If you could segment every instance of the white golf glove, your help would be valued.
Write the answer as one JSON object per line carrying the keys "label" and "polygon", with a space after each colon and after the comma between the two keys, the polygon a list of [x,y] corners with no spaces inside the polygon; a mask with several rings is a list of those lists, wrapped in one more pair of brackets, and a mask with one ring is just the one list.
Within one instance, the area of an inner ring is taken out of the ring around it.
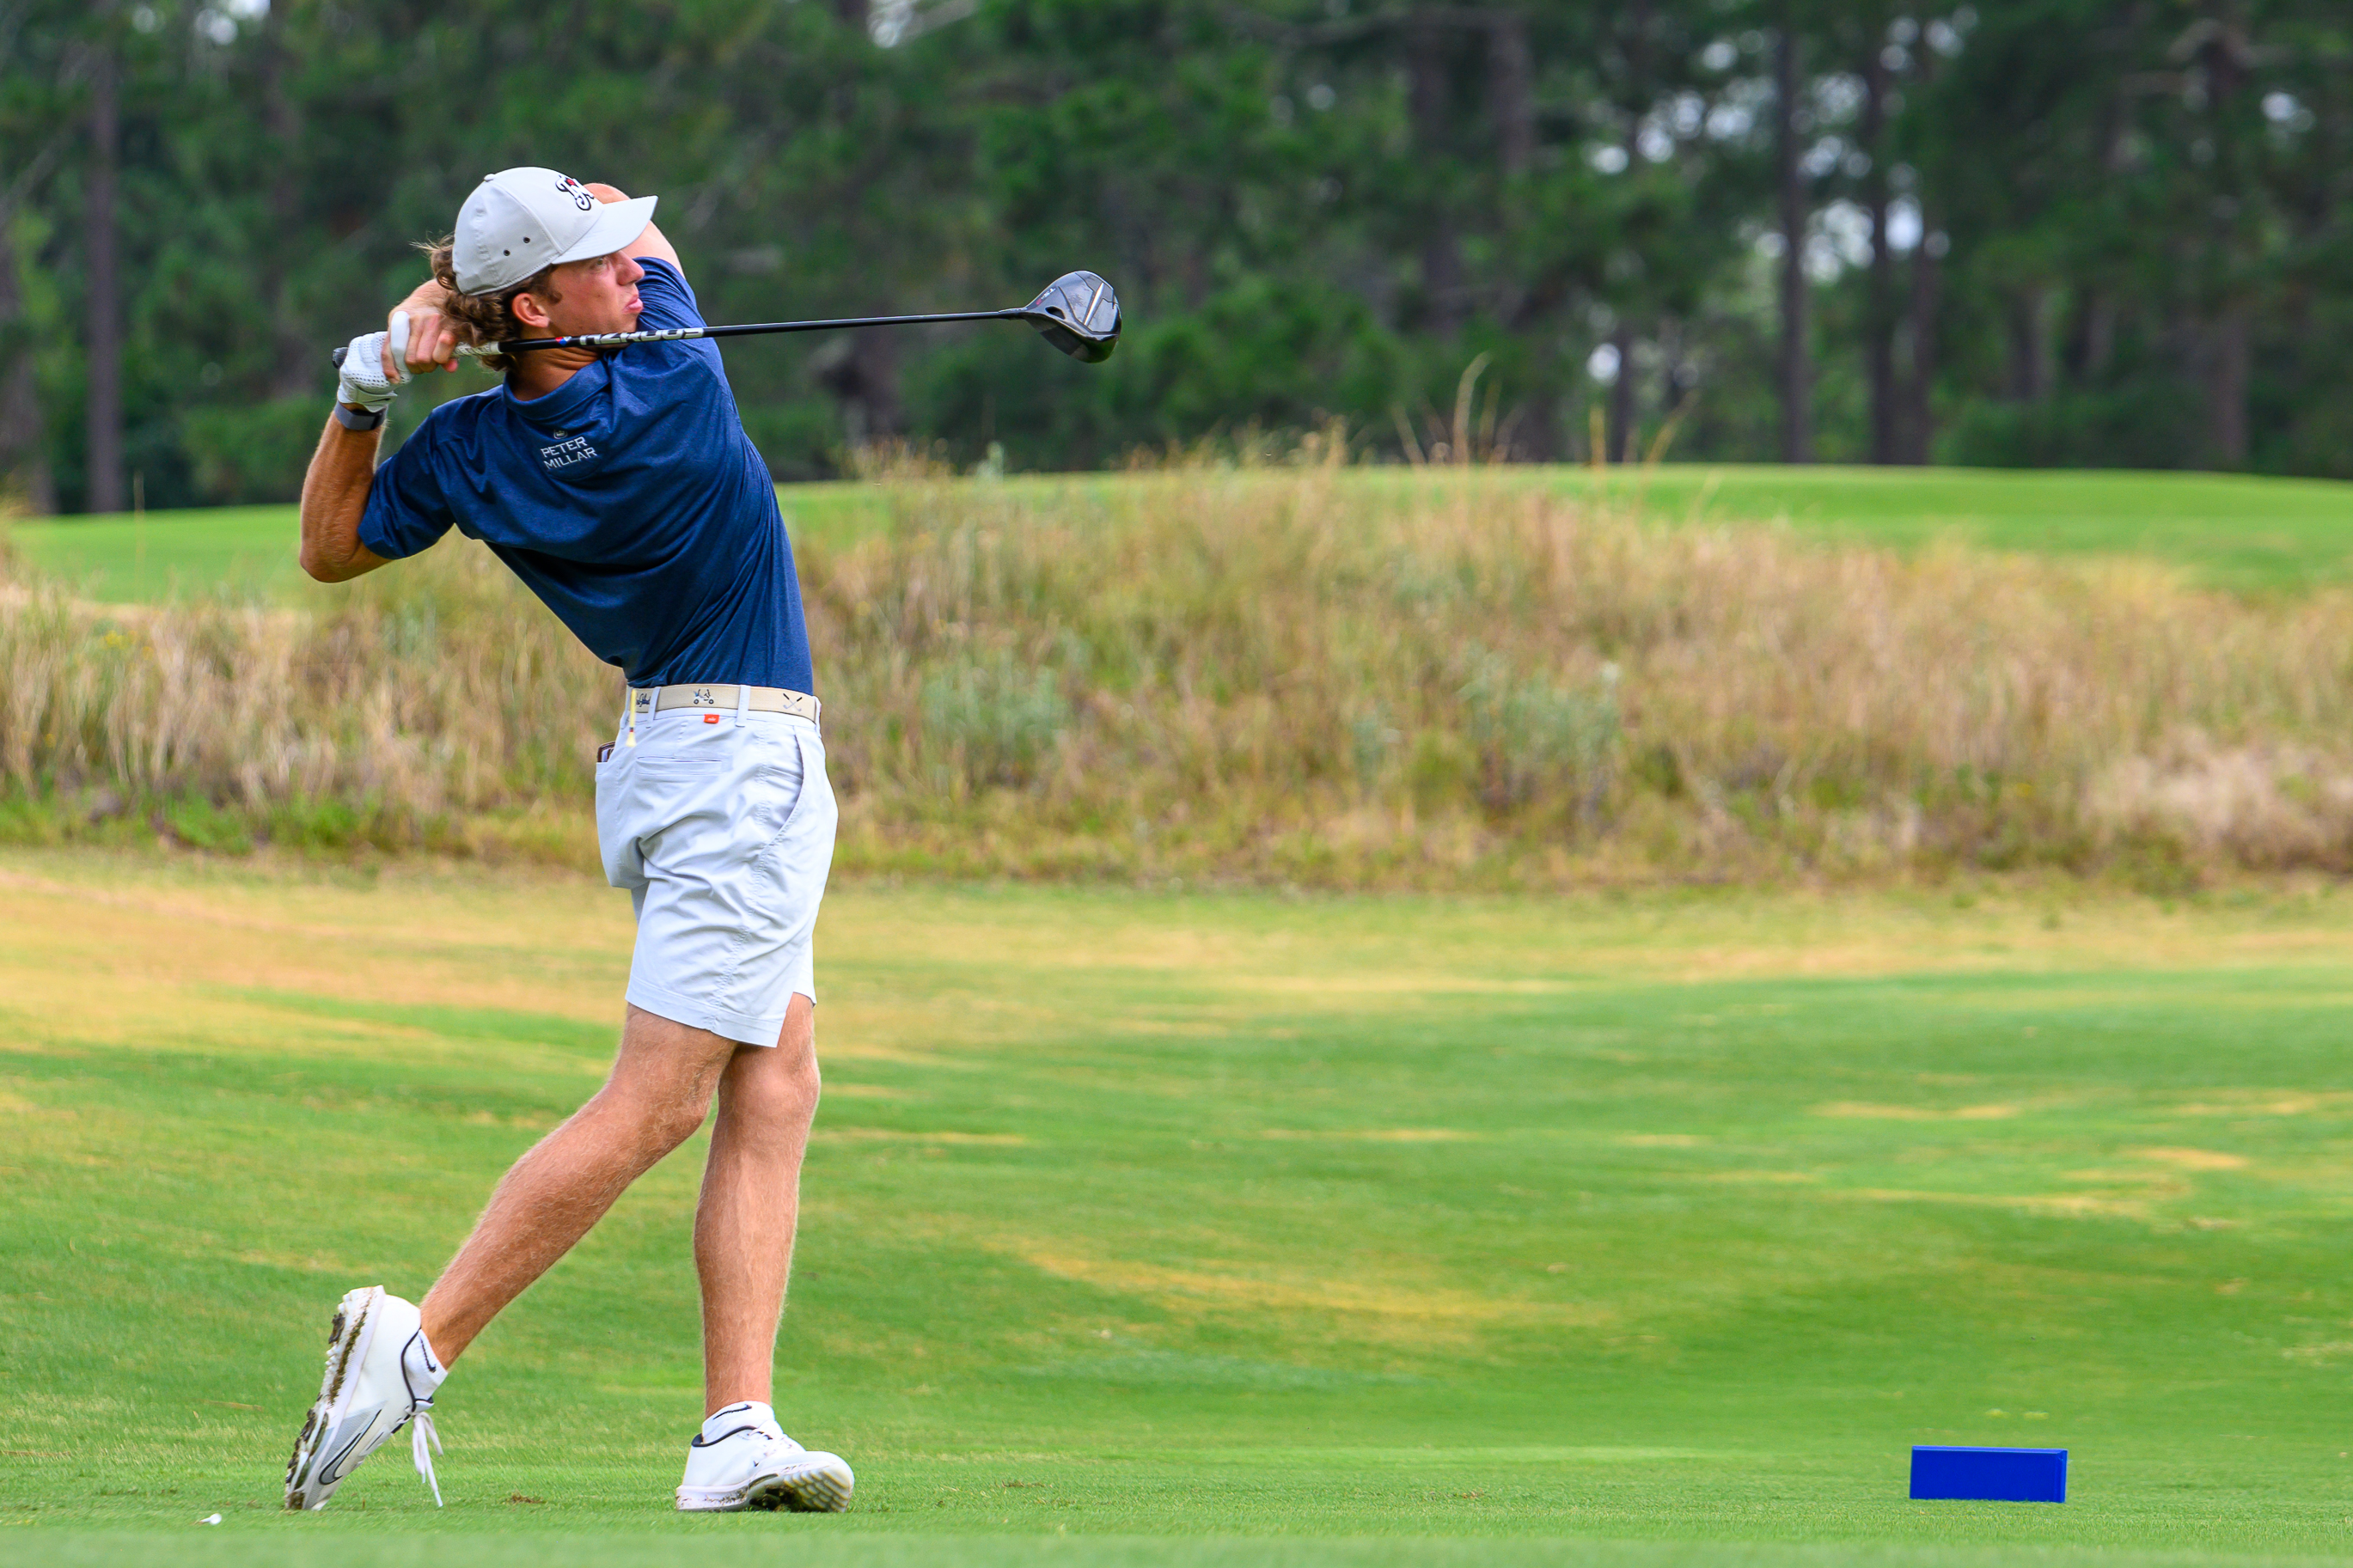
{"label": "white golf glove", "polygon": [[[338,402],[372,412],[382,412],[396,395],[396,381],[407,379],[404,370],[399,370],[407,347],[408,321],[406,312],[394,316],[390,331],[379,331],[355,337],[349,344],[339,370]],[[388,381],[383,367],[388,338],[391,342],[391,357],[398,374]]]}

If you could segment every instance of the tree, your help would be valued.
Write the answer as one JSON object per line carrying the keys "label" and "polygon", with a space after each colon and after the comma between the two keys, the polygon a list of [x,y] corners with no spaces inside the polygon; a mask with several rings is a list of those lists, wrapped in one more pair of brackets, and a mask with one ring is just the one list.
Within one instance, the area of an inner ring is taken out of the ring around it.
{"label": "tree", "polygon": [[1777,189],[1782,247],[1780,261],[1778,394],[1780,401],[1780,458],[1785,463],[1810,463],[1813,455],[1812,374],[1809,330],[1810,285],[1805,268],[1810,205],[1802,164],[1804,137],[1812,125],[1802,100],[1804,41],[1793,0],[1783,0],[1775,39],[1775,135]]}
{"label": "tree", "polygon": [[[2325,0],[1635,0],[1606,8],[1541,0],[894,0],[712,6],[422,0],[396,8],[251,0],[0,0],[0,465],[36,504],[117,505],[127,471],[158,505],[288,496],[316,433],[329,345],[373,323],[476,176],[508,163],[543,161],[660,195],[707,314],[735,318],[1008,302],[1078,264],[1113,277],[1130,311],[1122,353],[1095,370],[1046,359],[1012,333],[956,328],[733,348],[729,368],[748,427],[782,477],[837,472],[849,447],[899,434],[968,463],[1001,442],[1015,466],[1099,465],[1130,450],[1345,420],[1359,453],[1399,458],[1574,456],[1599,406],[1606,457],[1637,458],[1674,422],[1678,455],[1999,462],[2218,463],[2292,471],[2353,471],[2353,237],[2341,171],[2353,165],[2353,21]],[[395,438],[439,397],[485,384],[439,377],[396,405]]]}
{"label": "tree", "polygon": [[93,511],[118,511],[124,508],[121,376],[122,334],[118,260],[117,164],[120,153],[120,105],[117,55],[112,40],[102,37],[91,45],[89,68],[89,157],[85,185],[85,286],[87,307],[87,367],[86,505]]}

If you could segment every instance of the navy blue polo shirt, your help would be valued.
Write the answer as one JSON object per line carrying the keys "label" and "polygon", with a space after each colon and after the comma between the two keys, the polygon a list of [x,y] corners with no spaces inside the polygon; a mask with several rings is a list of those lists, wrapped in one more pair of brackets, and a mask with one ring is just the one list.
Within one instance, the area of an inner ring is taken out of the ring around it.
{"label": "navy blue polo shirt", "polygon": [[[814,692],[810,655],[791,550],[767,468],[742,427],[717,346],[709,341],[638,345],[610,352],[538,400],[519,400],[505,386],[439,405],[376,473],[358,533],[361,544],[388,560],[417,554],[453,528],[487,544],[595,654],[621,668],[631,686],[735,681]],[[663,259],[641,258],[642,327],[702,325],[692,293],[680,271]]]}

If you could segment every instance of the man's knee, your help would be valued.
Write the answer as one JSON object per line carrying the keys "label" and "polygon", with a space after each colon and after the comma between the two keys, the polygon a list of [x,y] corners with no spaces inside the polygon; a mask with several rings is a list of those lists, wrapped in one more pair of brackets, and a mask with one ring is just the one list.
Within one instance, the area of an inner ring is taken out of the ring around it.
{"label": "man's knee", "polygon": [[804,994],[794,994],[767,1072],[761,1074],[776,1097],[779,1110],[797,1109],[806,1115],[813,1115],[821,1089],[821,1076],[815,1047],[814,1003]]}
{"label": "man's knee", "polygon": [[739,1112],[746,1113],[760,1121],[782,1125],[805,1124],[813,1118],[821,1090],[820,1075],[813,1050],[796,1052],[782,1045],[760,1053],[749,1070],[733,1075],[722,1089],[723,1100]]}
{"label": "man's knee", "polygon": [[648,1163],[663,1156],[693,1136],[706,1118],[717,1083],[725,1069],[731,1045],[712,1033],[684,1026],[630,1006],[619,1058],[599,1097],[633,1133]]}
{"label": "man's knee", "polygon": [[584,1110],[584,1115],[599,1116],[612,1137],[634,1148],[638,1164],[650,1165],[692,1137],[704,1121],[712,1100],[708,1088],[680,1093],[646,1092],[646,1086],[607,1084]]}
{"label": "man's knee", "polygon": [[706,1119],[710,1100],[707,1093],[689,1100],[672,1103],[655,1108],[645,1121],[645,1134],[657,1157],[670,1152],[693,1136],[701,1128]]}
{"label": "man's knee", "polygon": [[806,1028],[797,1031],[789,1021],[776,1047],[742,1049],[720,1089],[722,1114],[746,1134],[783,1137],[795,1142],[803,1137],[813,1119],[821,1090],[821,1079],[810,1033]]}

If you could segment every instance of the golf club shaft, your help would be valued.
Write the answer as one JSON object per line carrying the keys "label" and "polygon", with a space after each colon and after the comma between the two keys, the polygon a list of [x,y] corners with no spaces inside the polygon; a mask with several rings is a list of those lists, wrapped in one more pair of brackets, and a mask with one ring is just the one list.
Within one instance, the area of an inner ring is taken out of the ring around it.
{"label": "golf club shaft", "polygon": [[[570,347],[615,348],[635,344],[680,342],[724,337],[979,321],[1029,319],[1024,309],[723,325],[590,334],[510,342],[492,345],[460,345],[457,352],[465,355],[504,354]],[[334,363],[341,366],[345,350],[338,347],[333,353]]]}
{"label": "golf club shaft", "polygon": [[1006,310],[710,326],[692,328],[586,334],[510,342],[473,352],[508,353],[571,347],[613,348],[638,344],[738,336],[965,321],[1028,319],[1024,310]]}

